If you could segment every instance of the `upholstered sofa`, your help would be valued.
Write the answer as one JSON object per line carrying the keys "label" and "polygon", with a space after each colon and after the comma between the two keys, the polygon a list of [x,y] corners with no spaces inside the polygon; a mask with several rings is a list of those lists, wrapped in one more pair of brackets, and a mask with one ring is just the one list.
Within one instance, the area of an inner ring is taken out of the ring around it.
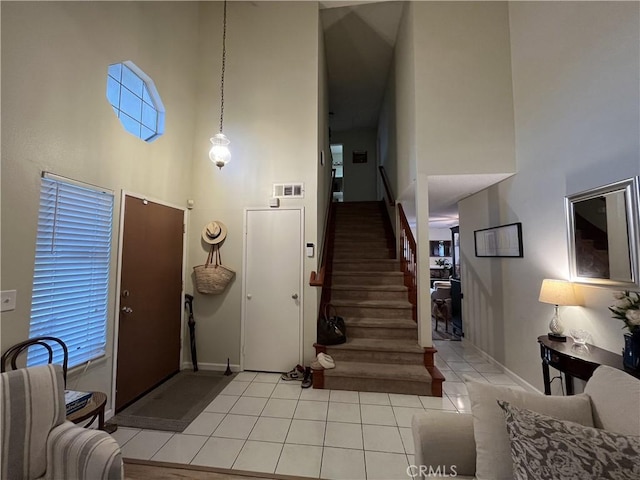
{"label": "upholstered sofa", "polygon": [[619,478],[640,479],[640,380],[622,371],[601,365],[586,384],[584,393],[572,396],[547,396],[465,379],[471,402],[471,414],[460,414],[435,410],[415,415],[411,424],[415,446],[415,466],[411,467],[411,473],[416,477],[426,478],[442,475],[493,480],[510,479],[585,479]]}
{"label": "upholstered sofa", "polygon": [[91,480],[117,480],[123,478],[123,467],[120,449],[116,441],[106,432],[83,428],[65,420],[64,384],[61,366],[49,365],[19,369],[0,374],[0,410],[2,445],[0,478],[10,480],[43,479],[60,480],[82,479]]}

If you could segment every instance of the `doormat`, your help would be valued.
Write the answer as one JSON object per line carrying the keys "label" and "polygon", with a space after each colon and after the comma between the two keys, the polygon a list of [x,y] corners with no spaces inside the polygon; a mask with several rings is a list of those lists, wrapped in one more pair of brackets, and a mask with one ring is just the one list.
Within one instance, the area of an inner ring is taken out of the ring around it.
{"label": "doormat", "polygon": [[119,426],[146,429],[169,431],[181,433],[201,413],[236,375],[225,376],[223,372],[205,371],[182,371],[113,417],[109,422]]}
{"label": "doormat", "polygon": [[432,316],[432,339],[437,340],[443,340],[460,341],[461,337],[454,334],[453,331],[453,326],[451,322],[449,322],[449,328],[447,332],[443,332],[444,326],[444,322],[439,320],[438,325],[438,330],[435,329],[436,325],[435,319]]}

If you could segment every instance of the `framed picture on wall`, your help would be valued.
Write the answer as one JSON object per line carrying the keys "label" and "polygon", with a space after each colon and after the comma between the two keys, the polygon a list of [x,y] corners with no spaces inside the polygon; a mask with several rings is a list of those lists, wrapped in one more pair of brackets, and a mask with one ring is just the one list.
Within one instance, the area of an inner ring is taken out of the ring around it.
{"label": "framed picture on wall", "polygon": [[501,226],[478,230],[474,230],[475,257],[523,257],[522,224],[519,222]]}
{"label": "framed picture on wall", "polygon": [[352,163],[357,164],[367,163],[367,151],[353,151],[352,156]]}

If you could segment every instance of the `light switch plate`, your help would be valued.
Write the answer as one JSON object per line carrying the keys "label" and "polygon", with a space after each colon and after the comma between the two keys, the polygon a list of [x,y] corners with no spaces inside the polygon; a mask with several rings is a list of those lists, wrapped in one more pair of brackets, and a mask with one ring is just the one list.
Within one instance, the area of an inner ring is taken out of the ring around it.
{"label": "light switch plate", "polygon": [[17,290],[8,290],[6,291],[2,291],[1,294],[0,307],[2,312],[7,311],[15,310],[16,304]]}

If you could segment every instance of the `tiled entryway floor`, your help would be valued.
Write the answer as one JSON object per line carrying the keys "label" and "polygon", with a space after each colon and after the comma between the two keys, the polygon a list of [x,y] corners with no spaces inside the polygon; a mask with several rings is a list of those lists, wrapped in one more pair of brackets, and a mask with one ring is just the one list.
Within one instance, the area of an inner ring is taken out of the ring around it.
{"label": "tiled entryway floor", "polygon": [[431,409],[470,413],[470,403],[462,377],[463,373],[482,381],[520,388],[514,379],[504,373],[501,367],[487,360],[475,347],[459,342],[438,341],[434,344],[438,350],[436,364],[446,377],[443,398],[410,395],[326,390],[302,389],[299,382],[283,382],[279,374],[241,372],[182,434],[120,427],[113,435],[122,447],[124,457],[252,471],[331,479],[407,479],[406,469],[413,461],[414,448],[410,426],[413,414]]}

